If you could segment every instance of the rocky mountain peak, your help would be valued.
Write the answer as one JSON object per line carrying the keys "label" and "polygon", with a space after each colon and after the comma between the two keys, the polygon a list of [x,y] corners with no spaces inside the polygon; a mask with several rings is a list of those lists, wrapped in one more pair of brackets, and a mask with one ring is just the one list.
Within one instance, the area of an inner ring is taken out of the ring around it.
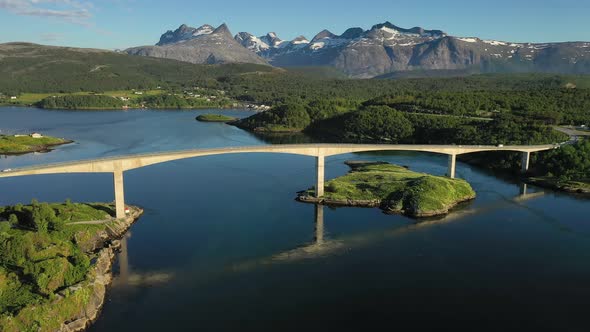
{"label": "rocky mountain peak", "polygon": [[349,28],[338,37],[328,30],[321,31],[310,41],[302,35],[290,41],[283,41],[273,31],[260,38],[246,32],[241,32],[232,37],[227,25],[223,24],[216,28],[206,25],[196,28],[183,24],[173,31],[168,31],[161,36],[158,46],[144,46],[125,50],[130,54],[164,57],[196,63],[229,63],[233,62],[268,63],[277,66],[329,66],[334,67],[353,77],[366,78],[413,70],[432,71],[463,71],[486,72],[522,70],[533,70],[575,73],[586,73],[590,65],[590,43],[515,43],[493,40],[483,40],[476,37],[453,37],[440,30],[427,30],[421,27],[402,28],[388,21],[373,26],[368,30],[359,27]]}
{"label": "rocky mountain peak", "polygon": [[324,29],[326,30],[323,30],[315,36],[312,40],[312,42],[314,42],[323,39],[335,38],[339,37],[337,36],[328,30]]}
{"label": "rocky mountain peak", "polygon": [[213,27],[207,24],[203,25],[198,28],[191,27],[185,24],[181,24],[177,29],[173,31],[169,30],[160,37],[160,41],[155,45],[161,46],[185,41],[193,39],[201,35],[209,34],[213,31]]}
{"label": "rocky mountain peak", "polygon": [[223,35],[230,36],[228,37],[233,38],[230,31],[228,27],[224,22],[223,24],[216,28],[212,33],[212,34]]}
{"label": "rocky mountain peak", "polygon": [[349,39],[355,39],[361,36],[365,32],[362,28],[358,27],[354,27],[356,28],[350,28],[345,31],[340,37],[340,38]]}
{"label": "rocky mountain peak", "polygon": [[379,31],[377,30],[385,31],[390,33],[399,34],[399,33],[404,34],[413,34],[418,35],[422,37],[437,37],[435,38],[446,36],[446,33],[440,30],[426,30],[420,27],[414,27],[410,29],[401,28],[395,25],[388,21],[384,23],[378,24],[373,26],[370,31]]}
{"label": "rocky mountain peak", "polygon": [[269,32],[266,36],[260,37],[261,41],[272,47],[279,47],[283,42],[283,40],[279,38],[275,32]]}
{"label": "rocky mountain peak", "polygon": [[262,52],[267,50],[271,47],[261,39],[247,32],[240,32],[233,38],[243,46],[257,53]]}
{"label": "rocky mountain peak", "polygon": [[305,36],[301,35],[291,41],[291,44],[308,44],[309,42]]}
{"label": "rocky mountain peak", "polygon": [[234,38],[235,39],[239,42],[250,39],[250,38],[254,37],[253,35],[247,32],[238,32]]}

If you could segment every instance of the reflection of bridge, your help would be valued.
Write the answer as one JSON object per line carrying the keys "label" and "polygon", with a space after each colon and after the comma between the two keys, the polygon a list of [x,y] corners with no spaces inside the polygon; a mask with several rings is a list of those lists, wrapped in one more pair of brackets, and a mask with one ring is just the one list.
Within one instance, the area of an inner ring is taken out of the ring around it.
{"label": "reflection of bridge", "polygon": [[125,217],[124,198],[123,171],[130,170],[164,162],[204,156],[243,153],[280,153],[302,155],[315,157],[317,170],[316,193],[318,197],[323,196],[324,190],[324,158],[330,156],[358,152],[381,151],[410,151],[435,153],[448,155],[448,177],[455,178],[456,156],[469,153],[491,151],[513,151],[522,153],[522,168],[526,171],[529,165],[530,153],[547,150],[554,149],[555,145],[498,146],[424,145],[362,144],[299,144],[297,145],[268,145],[249,147],[235,147],[211,149],[204,149],[136,155],[45,165],[36,166],[4,171],[0,173],[0,177],[9,177],[42,174],[71,173],[113,173],[116,209],[117,218]]}
{"label": "reflection of bridge", "polygon": [[324,221],[324,206],[319,204],[315,205],[314,217],[315,225],[314,240],[310,243],[262,258],[238,263],[231,267],[235,270],[249,269],[258,265],[262,265],[297,261],[322,257],[342,252],[344,250],[348,250],[354,247],[363,247],[390,237],[401,235],[406,233],[463,220],[467,217],[486,213],[502,207],[505,203],[521,204],[526,201],[537,199],[545,195],[544,191],[534,192],[529,192],[526,184],[521,184],[519,194],[513,197],[506,198],[502,200],[474,208],[470,207],[453,211],[446,216],[423,220],[418,221],[407,225],[386,230],[372,231],[334,239],[326,237],[326,233]]}

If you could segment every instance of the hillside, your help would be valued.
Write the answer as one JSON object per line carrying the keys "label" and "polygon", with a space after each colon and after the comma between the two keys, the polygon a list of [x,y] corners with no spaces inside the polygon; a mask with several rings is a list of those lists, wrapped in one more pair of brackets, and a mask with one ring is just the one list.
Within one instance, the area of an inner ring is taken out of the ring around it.
{"label": "hillside", "polygon": [[196,65],[173,60],[134,56],[105,50],[47,46],[27,43],[0,43],[0,92],[8,95],[23,92],[49,92],[105,91],[116,90],[145,89],[163,87],[205,84],[209,81],[231,74],[237,74],[249,72],[267,72],[275,70],[271,66],[248,64],[214,65]]}

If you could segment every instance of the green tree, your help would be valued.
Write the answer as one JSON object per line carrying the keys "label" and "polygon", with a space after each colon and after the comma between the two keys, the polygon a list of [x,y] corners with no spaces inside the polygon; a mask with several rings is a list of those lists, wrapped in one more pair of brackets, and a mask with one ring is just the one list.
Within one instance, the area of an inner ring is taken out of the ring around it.
{"label": "green tree", "polygon": [[345,118],[344,125],[345,134],[351,137],[363,139],[380,140],[397,142],[411,135],[414,130],[412,123],[400,112],[389,107],[385,106],[370,106],[360,111],[354,112]]}
{"label": "green tree", "polygon": [[16,225],[20,222],[19,221],[18,217],[14,214],[10,214],[9,218],[9,222],[13,225]]}

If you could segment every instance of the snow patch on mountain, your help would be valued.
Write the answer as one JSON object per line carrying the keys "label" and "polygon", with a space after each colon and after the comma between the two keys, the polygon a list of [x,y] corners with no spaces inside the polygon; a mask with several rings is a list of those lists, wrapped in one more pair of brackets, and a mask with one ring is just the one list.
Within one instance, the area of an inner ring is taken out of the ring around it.
{"label": "snow patch on mountain", "polygon": [[504,46],[508,45],[508,43],[500,41],[492,40],[483,40],[484,43],[489,44],[495,46]]}
{"label": "snow patch on mountain", "polygon": [[479,41],[478,38],[474,38],[470,37],[466,38],[467,37],[458,37],[457,39],[462,41],[464,42],[473,43],[477,43]]}
{"label": "snow patch on mountain", "polygon": [[204,25],[194,31],[193,36],[197,36],[211,34],[214,30],[214,28],[212,26],[208,25]]}

